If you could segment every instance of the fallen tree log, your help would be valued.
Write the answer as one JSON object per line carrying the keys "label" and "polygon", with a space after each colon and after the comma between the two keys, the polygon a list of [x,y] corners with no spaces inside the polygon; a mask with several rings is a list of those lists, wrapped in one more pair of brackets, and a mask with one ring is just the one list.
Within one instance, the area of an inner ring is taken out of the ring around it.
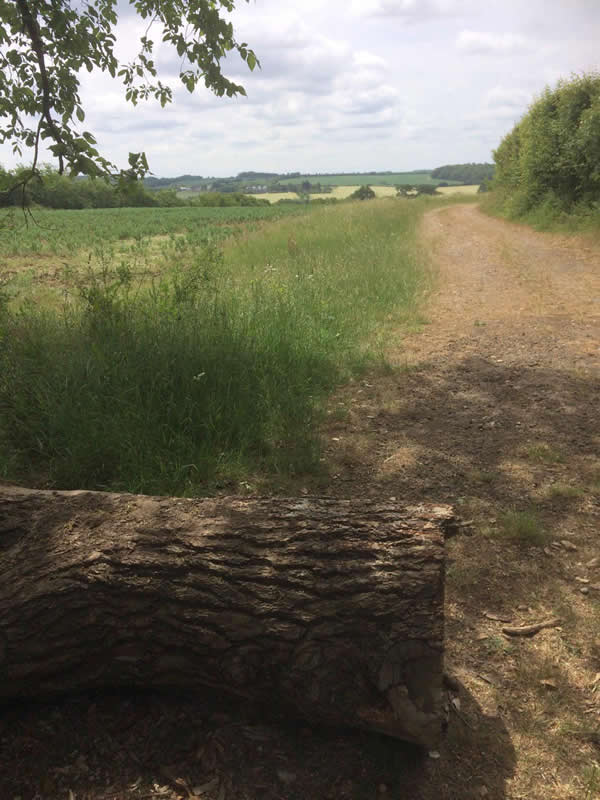
{"label": "fallen tree log", "polygon": [[182,499],[80,491],[66,492],[0,487],[0,700],[108,686],[179,687],[209,686],[275,704],[315,722],[362,727],[431,747],[438,740],[444,721],[442,692],[443,647],[444,535],[454,520],[449,506],[400,506],[363,500],[246,498]]}

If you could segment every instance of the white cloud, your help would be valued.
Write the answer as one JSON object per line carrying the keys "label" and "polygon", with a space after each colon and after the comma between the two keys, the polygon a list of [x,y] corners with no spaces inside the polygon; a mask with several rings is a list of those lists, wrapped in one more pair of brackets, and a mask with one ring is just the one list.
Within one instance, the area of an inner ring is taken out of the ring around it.
{"label": "white cloud", "polygon": [[[160,76],[174,89],[174,103],[163,110],[154,100],[134,107],[124,101],[122,86],[105,74],[82,74],[82,96],[87,115],[83,128],[97,133],[103,154],[120,165],[126,164],[128,151],[146,150],[152,170],[159,175],[191,173],[225,175],[248,169],[322,171],[364,169],[407,169],[486,159],[544,86],[575,72],[598,65],[600,30],[600,0],[565,0],[552,4],[545,0],[498,0],[490,3],[479,0],[304,0],[301,7],[293,0],[258,0],[248,4],[240,1],[231,17],[237,40],[250,43],[263,65],[253,73],[232,53],[224,62],[224,72],[247,89],[247,97],[218,98],[201,86],[191,95],[181,86],[178,76],[181,60],[160,41],[160,30],[152,30]],[[117,31],[120,55],[129,60],[136,51],[136,37],[145,30],[126,0],[118,0],[124,13]],[[0,162],[12,167],[16,160],[7,145],[0,145]]]}
{"label": "white cloud", "polygon": [[465,0],[352,0],[351,9],[354,14],[365,17],[381,17],[398,18],[408,22],[420,22],[437,17],[457,14],[465,4]]}
{"label": "white cloud", "polygon": [[357,51],[353,56],[355,65],[360,68],[380,70],[386,68],[387,64],[386,60],[380,56],[366,51]]}
{"label": "white cloud", "polygon": [[464,30],[459,35],[456,42],[457,48],[464,52],[473,54],[512,55],[530,52],[534,47],[534,42],[519,34],[498,34],[468,30]]}
{"label": "white cloud", "polygon": [[512,87],[496,86],[488,91],[485,98],[485,105],[489,108],[493,109],[498,108],[510,108],[518,111],[527,107],[532,100],[531,93],[519,87]]}

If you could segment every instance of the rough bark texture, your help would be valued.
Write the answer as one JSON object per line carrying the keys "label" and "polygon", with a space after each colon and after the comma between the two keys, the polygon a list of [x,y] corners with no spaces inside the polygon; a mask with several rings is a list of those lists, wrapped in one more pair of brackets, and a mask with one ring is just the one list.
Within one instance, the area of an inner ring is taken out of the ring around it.
{"label": "rough bark texture", "polygon": [[86,492],[59,492],[0,487],[0,698],[7,699],[102,686],[192,687],[206,685],[279,704],[313,721],[362,727],[431,747],[440,736],[444,719],[442,692],[443,645],[444,535],[454,520],[449,506],[402,507],[363,500],[245,498],[181,499]]}

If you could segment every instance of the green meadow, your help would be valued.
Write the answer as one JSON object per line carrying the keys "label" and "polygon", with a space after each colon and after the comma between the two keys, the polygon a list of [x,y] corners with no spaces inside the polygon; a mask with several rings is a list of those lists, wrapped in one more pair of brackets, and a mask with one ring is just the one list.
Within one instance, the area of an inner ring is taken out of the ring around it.
{"label": "green meadow", "polygon": [[[416,244],[417,222],[432,200],[382,200],[317,208],[268,220],[254,216],[265,209],[219,209],[219,215],[198,217],[198,209],[135,209],[135,213],[59,212],[40,216],[39,225],[9,230],[9,252],[19,251],[13,260],[29,264],[30,283],[5,275],[0,306],[0,473],[4,478],[32,485],[188,495],[205,494],[219,488],[256,480],[275,481],[303,473],[318,473],[321,465],[317,427],[326,398],[336,386],[381,356],[381,340],[386,328],[415,320],[430,280],[427,261]],[[57,265],[49,285],[43,283],[50,262]],[[36,273],[37,248],[49,249]],[[252,215],[236,222],[229,214]],[[213,234],[224,223],[227,235]]]}

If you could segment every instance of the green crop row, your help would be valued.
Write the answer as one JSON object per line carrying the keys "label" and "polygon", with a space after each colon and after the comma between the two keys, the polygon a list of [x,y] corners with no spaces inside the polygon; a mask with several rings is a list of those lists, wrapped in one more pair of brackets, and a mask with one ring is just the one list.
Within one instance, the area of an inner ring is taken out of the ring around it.
{"label": "green crop row", "polygon": [[33,253],[42,254],[69,255],[76,251],[92,248],[98,245],[125,240],[140,240],[146,237],[166,236],[173,233],[190,232],[210,226],[215,233],[220,227],[227,236],[229,226],[256,221],[278,219],[285,215],[302,212],[301,208],[274,208],[267,206],[253,207],[116,208],[111,209],[54,210],[41,209],[25,212],[19,209],[3,209],[0,215],[0,256],[20,256]]}

